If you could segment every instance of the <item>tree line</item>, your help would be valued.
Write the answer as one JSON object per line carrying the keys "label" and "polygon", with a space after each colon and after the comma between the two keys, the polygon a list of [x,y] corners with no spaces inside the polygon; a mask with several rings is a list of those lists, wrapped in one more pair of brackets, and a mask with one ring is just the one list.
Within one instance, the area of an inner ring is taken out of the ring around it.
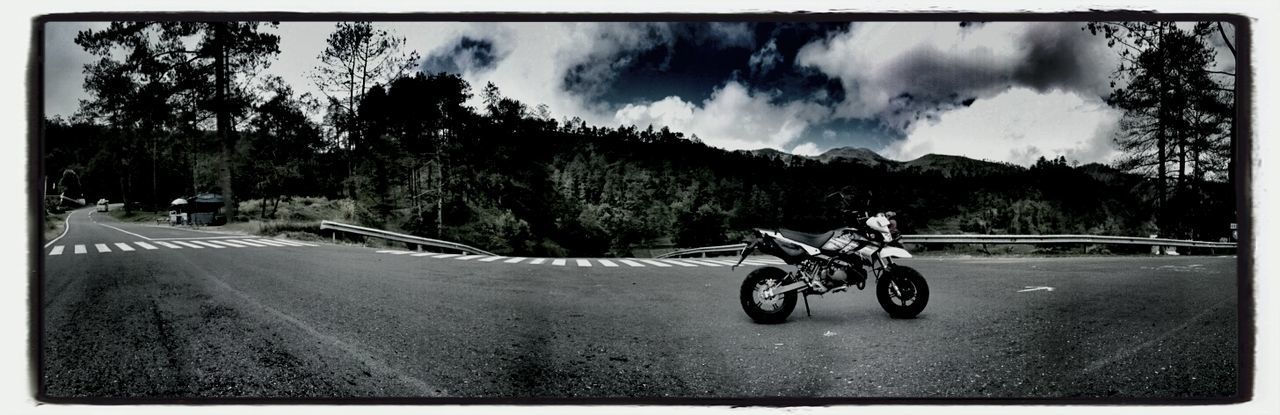
{"label": "tree line", "polygon": [[[144,209],[160,209],[172,198],[199,192],[223,193],[232,219],[276,218],[275,206],[292,195],[352,200],[358,223],[473,244],[499,253],[530,255],[628,255],[637,249],[659,246],[696,246],[734,242],[753,226],[782,226],[815,231],[848,224],[850,207],[831,195],[850,194],[860,210],[896,209],[907,232],[1148,234],[1217,239],[1234,219],[1232,189],[1223,174],[1222,132],[1206,126],[1212,116],[1222,128],[1221,107],[1159,111],[1141,103],[1146,81],[1138,79],[1113,95],[1130,120],[1150,115],[1169,131],[1148,136],[1167,139],[1155,163],[1072,166],[1066,158],[1043,159],[1029,168],[994,163],[980,169],[939,166],[903,168],[719,150],[669,128],[598,127],[577,119],[553,120],[546,105],[530,105],[503,95],[497,85],[489,84],[477,91],[457,74],[415,72],[416,53],[403,51],[404,40],[364,22],[338,23],[311,76],[323,95],[297,94],[287,82],[260,74],[278,51],[279,38],[264,31],[271,23],[180,23],[116,22],[103,31],[82,31],[76,42],[101,58],[86,69],[85,85],[91,96],[73,119],[47,119],[44,126],[45,170],[51,181]],[[1175,113],[1200,120],[1200,130],[1182,130],[1187,124],[1172,124]],[[235,212],[241,199],[262,199],[257,212]],[[1152,157],[1140,146],[1126,149],[1127,161]],[[1167,214],[1171,202],[1198,207],[1175,215]],[[1165,195],[1166,177],[1177,179],[1173,198]],[[1181,170],[1148,170],[1181,161]],[[478,93],[481,108],[466,105]]]}

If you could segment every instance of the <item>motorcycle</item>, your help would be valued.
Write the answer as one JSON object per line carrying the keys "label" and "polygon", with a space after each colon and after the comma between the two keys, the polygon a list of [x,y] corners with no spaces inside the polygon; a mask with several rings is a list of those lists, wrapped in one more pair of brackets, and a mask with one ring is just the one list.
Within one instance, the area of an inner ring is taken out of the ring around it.
{"label": "motorcycle", "polygon": [[863,290],[868,279],[874,276],[876,297],[884,310],[893,318],[914,318],[926,307],[929,297],[929,288],[923,276],[915,269],[894,263],[895,259],[913,257],[902,245],[895,228],[885,233],[883,224],[877,228],[875,220],[884,221],[883,216],[861,215],[852,227],[846,227],[819,234],[804,233],[785,229],[754,229],[754,240],[743,250],[735,268],[756,251],[777,257],[795,268],[791,273],[772,266],[759,268],[749,273],[741,285],[740,300],[745,313],[757,323],[775,324],[784,322],[795,308],[798,295],[803,295],[808,314],[808,296],[847,291],[851,286]]}

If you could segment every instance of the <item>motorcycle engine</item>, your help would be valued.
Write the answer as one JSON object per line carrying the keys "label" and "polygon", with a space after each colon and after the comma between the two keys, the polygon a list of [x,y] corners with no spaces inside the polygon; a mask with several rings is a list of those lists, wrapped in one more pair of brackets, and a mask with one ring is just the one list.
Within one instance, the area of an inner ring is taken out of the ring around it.
{"label": "motorcycle engine", "polygon": [[867,277],[865,269],[863,267],[838,260],[834,260],[829,262],[824,262],[814,267],[814,272],[827,287],[835,287],[843,285],[854,285],[861,289],[863,288]]}

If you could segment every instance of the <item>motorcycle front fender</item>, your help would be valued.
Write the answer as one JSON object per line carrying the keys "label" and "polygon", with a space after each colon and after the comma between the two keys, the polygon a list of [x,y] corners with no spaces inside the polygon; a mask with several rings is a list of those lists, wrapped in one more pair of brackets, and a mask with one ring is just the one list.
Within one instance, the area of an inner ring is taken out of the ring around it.
{"label": "motorcycle front fender", "polygon": [[904,249],[895,247],[885,247],[881,249],[879,254],[881,258],[911,258],[912,256],[909,252]]}

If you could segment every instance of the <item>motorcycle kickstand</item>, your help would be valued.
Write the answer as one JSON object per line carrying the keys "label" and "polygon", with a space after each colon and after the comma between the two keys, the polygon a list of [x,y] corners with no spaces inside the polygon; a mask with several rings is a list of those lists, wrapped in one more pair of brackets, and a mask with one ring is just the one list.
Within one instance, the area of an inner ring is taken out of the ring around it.
{"label": "motorcycle kickstand", "polygon": [[803,296],[805,307],[806,305],[806,313],[807,317],[811,317],[811,314],[808,301],[807,300],[808,295],[807,293]]}

